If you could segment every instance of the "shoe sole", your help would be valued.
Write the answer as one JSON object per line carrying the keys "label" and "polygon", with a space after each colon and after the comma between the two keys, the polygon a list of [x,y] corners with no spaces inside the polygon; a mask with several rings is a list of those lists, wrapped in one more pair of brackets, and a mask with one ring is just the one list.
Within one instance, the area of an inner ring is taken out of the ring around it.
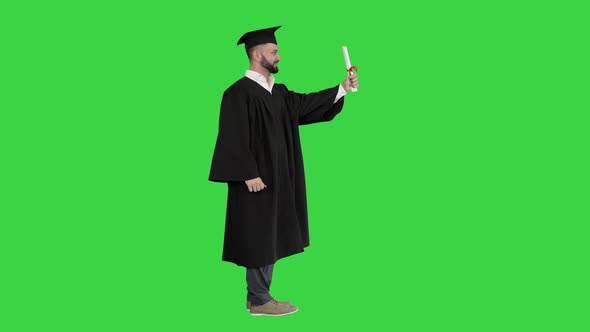
{"label": "shoe sole", "polygon": [[292,314],[298,311],[298,309],[295,310],[291,312],[278,314],[256,313],[254,313],[250,312],[251,316],[284,316]]}

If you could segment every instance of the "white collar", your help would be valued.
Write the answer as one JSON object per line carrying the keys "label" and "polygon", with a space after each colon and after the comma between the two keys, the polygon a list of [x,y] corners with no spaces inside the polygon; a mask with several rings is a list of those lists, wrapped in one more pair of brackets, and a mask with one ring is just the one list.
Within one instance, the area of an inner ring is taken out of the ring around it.
{"label": "white collar", "polygon": [[269,74],[268,79],[263,75],[255,71],[250,70],[246,70],[245,76],[254,81],[271,93],[275,82],[275,77]]}

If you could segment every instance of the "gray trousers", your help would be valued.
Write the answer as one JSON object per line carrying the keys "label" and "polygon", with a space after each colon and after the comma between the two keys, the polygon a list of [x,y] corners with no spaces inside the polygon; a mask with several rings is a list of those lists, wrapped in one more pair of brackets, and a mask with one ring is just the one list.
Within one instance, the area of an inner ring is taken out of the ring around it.
{"label": "gray trousers", "polygon": [[271,283],[274,264],[266,266],[257,268],[247,268],[246,274],[247,288],[247,301],[250,301],[252,305],[256,306],[265,304],[265,303],[269,302],[272,298],[269,292]]}

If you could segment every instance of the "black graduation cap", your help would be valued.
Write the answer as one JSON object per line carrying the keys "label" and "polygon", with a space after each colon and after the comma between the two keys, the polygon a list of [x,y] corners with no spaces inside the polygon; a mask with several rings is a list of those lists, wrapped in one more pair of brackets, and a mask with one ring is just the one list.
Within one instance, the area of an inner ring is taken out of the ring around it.
{"label": "black graduation cap", "polygon": [[252,47],[260,44],[271,43],[277,44],[276,37],[275,39],[274,32],[282,26],[277,26],[275,27],[269,28],[252,31],[246,33],[238,40],[237,45],[244,43],[246,50]]}

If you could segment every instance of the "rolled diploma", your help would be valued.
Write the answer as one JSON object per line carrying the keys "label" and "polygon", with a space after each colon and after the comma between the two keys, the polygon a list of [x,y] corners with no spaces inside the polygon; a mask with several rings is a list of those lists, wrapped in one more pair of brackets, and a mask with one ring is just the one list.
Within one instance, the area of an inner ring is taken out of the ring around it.
{"label": "rolled diploma", "polygon": [[[344,57],[346,68],[347,72],[351,67],[351,63],[347,48],[346,46],[342,46],[342,49]],[[351,88],[352,93],[357,91],[357,88]],[[350,72],[350,75],[352,75],[352,72]]]}

